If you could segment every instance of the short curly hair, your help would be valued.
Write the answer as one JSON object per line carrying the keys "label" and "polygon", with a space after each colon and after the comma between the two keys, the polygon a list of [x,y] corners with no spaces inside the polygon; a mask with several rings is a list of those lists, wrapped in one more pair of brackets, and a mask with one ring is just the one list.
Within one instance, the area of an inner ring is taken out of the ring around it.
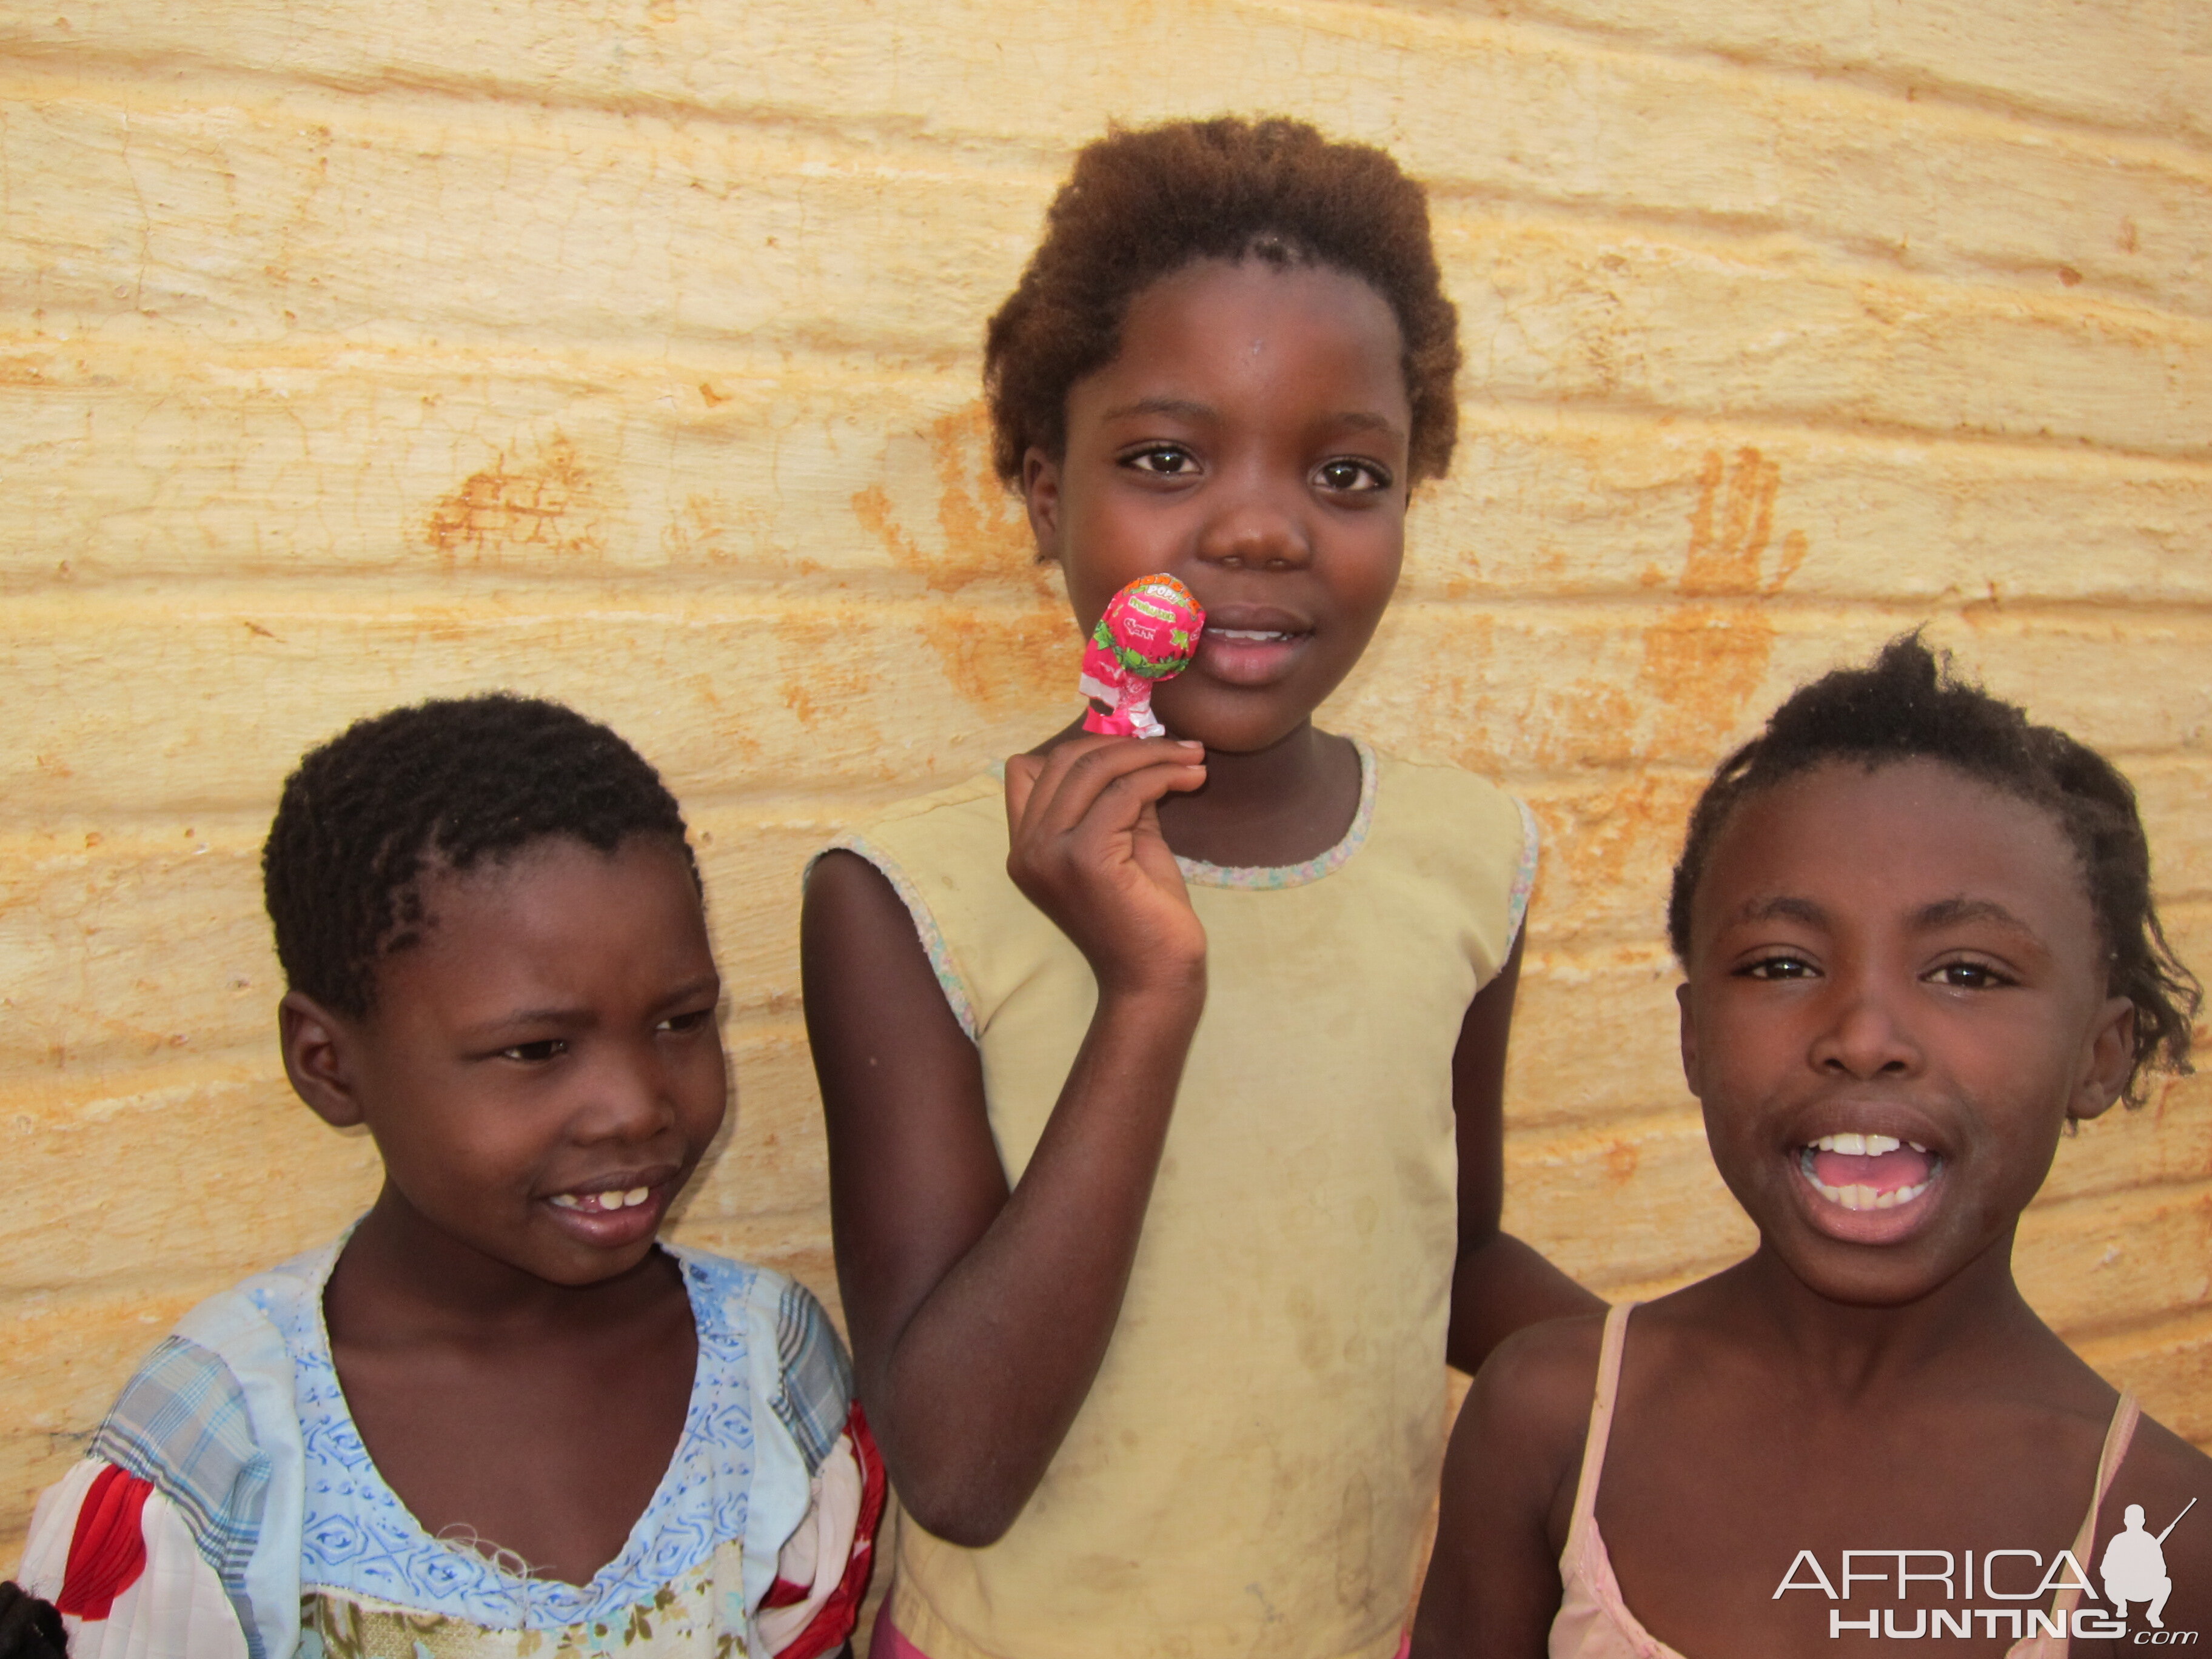
{"label": "short curly hair", "polygon": [[696,887],[700,884],[679,806],[653,768],[617,733],[559,703],[503,693],[427,702],[362,720],[306,755],[287,781],[263,853],[264,896],[289,986],[351,1018],[365,1017],[374,1006],[376,962],[422,940],[421,877],[434,867],[461,872],[546,837],[569,836],[605,854],[635,834],[663,836],[682,848]]}
{"label": "short curly hair", "polygon": [[1140,290],[1200,258],[1324,264],[1368,282],[1391,307],[1403,341],[1402,370],[1411,406],[1410,483],[1445,473],[1456,438],[1454,381],[1460,362],[1456,309],[1443,292],[1424,190],[1379,148],[1327,139],[1309,124],[1285,118],[1220,118],[1115,131],[1084,147],[1048,210],[1045,234],[1013,292],[988,324],[984,377],[994,427],[994,465],[1008,487],[1018,486],[1028,449],[1064,453],[1067,392],[1077,381],[1114,360],[1127,311]]}
{"label": "short curly hair", "polygon": [[1890,641],[1869,666],[1834,671],[1796,691],[1771,716],[1763,732],[1722,763],[1695,805],[1672,882],[1667,924],[1673,949],[1688,964],[1692,904],[1717,837],[1737,807],[1748,798],[1825,763],[1841,761],[1874,768],[1917,758],[1933,759],[2051,814],[2076,854],[2104,945],[2110,953],[2109,990],[2135,1005],[2135,1055],[2124,1096],[2131,1105],[2142,1099],[2142,1073],[2154,1066],[2188,1073],[2193,1018],[2202,1002],[2201,985],[2169,946],[2152,900],[2148,848],[2131,785],[2105,757],[2060,730],[2031,723],[2023,710],[1955,676],[1948,653],[1931,651],[1917,631]]}

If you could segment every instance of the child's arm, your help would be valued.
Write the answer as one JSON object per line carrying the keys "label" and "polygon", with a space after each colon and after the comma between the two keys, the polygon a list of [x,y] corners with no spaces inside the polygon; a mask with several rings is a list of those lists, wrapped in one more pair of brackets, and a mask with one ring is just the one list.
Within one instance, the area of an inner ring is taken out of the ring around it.
{"label": "child's arm", "polygon": [[836,1247],[859,1389],[903,1507],[932,1534],[975,1547],[1000,1537],[1034,1490],[1088,1391],[1117,1318],[1188,1044],[1204,1000],[1204,935],[1158,828],[1154,803],[1169,790],[1197,787],[1204,771],[1194,751],[1167,742],[1081,739],[1008,763],[1009,874],[1085,955],[1099,983],[1097,1010],[1046,1129],[1019,1182],[1009,1191],[986,1112],[980,1057],[949,1009],[902,901],[881,873],[857,856],[830,854],[817,863],[805,897],[802,942],[806,1018],[827,1117]]}
{"label": "child's arm", "polygon": [[1437,1534],[1412,1632],[1410,1659],[1541,1659],[1563,1593],[1558,1560],[1565,1545],[1597,1364],[1601,1321],[1582,1319],[1522,1334],[1504,1342],[1477,1374],[1455,1426],[1443,1470]]}
{"label": "child's arm", "polygon": [[1479,1370],[1491,1350],[1512,1332],[1540,1320],[1601,1310],[1605,1305],[1522,1242],[1500,1231],[1504,1182],[1502,1099],[1508,1043],[1526,933],[1526,920],[1501,970],[1474,997],[1463,1021],[1452,1065],[1458,1163],[1458,1249],[1452,1285],[1446,1356],[1450,1364],[1471,1374]]}
{"label": "child's arm", "polygon": [[[185,1513],[159,1486],[95,1455],[81,1461],[37,1504],[21,1571],[22,1591],[64,1617],[68,1650],[81,1659],[121,1654],[179,1655],[192,1659],[246,1659],[249,1650],[245,1631],[216,1571],[201,1552]],[[37,1645],[0,1650],[6,1659],[38,1654]]]}

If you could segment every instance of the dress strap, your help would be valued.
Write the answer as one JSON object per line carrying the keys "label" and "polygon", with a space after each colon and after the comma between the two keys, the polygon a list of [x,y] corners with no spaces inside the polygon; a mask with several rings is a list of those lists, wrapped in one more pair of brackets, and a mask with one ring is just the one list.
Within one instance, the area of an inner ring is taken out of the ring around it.
{"label": "dress strap", "polygon": [[1626,1301],[1610,1308],[1604,1324],[1592,1407],[1587,1431],[1571,1526],[1564,1557],[1570,1563],[1577,1558],[1593,1524],[1595,1505],[1616,1402],[1628,1315],[1638,1304]]}
{"label": "dress strap", "polygon": [[[2127,1454],[2141,1413],[2139,1402],[2134,1394],[2124,1392],[2117,1403],[2101,1449],[2091,1504],[2071,1549],[2075,1561],[2087,1574],[2097,1531],[2100,1506]],[[2054,1612],[2070,1612],[2079,1600],[2079,1587],[2069,1584],[2058,1589],[2054,1598]]]}

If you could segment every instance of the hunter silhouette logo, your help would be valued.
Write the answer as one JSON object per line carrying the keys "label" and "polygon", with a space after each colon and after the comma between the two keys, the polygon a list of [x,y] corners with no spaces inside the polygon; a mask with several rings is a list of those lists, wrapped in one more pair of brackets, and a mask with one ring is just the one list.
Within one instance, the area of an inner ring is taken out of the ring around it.
{"label": "hunter silhouette logo", "polygon": [[2162,1553],[2162,1543],[2197,1501],[2193,1497],[2166,1528],[2153,1537],[2145,1529],[2145,1511],[2140,1504],[2128,1504],[2124,1512],[2124,1529],[2109,1540],[2099,1571],[2116,1618],[2124,1620],[2130,1601],[2147,1602],[2145,1616],[2152,1628],[2163,1630],[2161,1614],[2172,1589]]}

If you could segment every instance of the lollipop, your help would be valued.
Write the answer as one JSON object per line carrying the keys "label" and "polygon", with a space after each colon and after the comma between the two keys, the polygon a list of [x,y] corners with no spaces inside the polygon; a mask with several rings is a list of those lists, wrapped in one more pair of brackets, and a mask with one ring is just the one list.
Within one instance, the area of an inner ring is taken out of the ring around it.
{"label": "lollipop", "polygon": [[1085,714],[1084,729],[1091,732],[1150,738],[1165,734],[1150,706],[1153,683],[1177,675],[1191,664],[1204,623],[1204,612],[1186,586],[1172,575],[1162,574],[1133,580],[1112,598],[1090,638],[1082,660],[1079,690],[1097,703]]}

